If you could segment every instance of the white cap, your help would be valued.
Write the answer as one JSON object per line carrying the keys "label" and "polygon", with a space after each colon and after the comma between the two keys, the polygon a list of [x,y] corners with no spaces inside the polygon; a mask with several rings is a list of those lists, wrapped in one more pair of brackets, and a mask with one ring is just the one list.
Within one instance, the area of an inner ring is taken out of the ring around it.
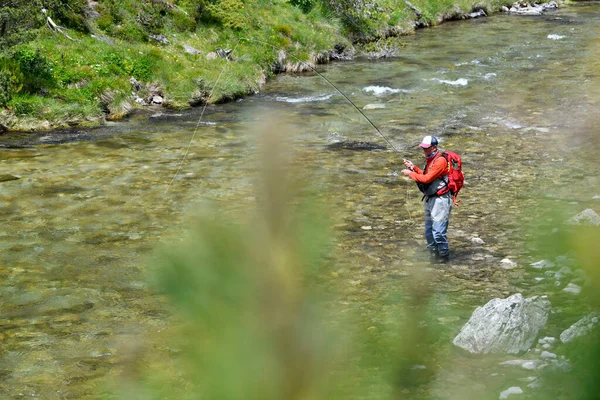
{"label": "white cap", "polygon": [[428,148],[432,146],[436,146],[438,145],[438,141],[436,137],[432,136],[425,136],[419,146],[423,148]]}

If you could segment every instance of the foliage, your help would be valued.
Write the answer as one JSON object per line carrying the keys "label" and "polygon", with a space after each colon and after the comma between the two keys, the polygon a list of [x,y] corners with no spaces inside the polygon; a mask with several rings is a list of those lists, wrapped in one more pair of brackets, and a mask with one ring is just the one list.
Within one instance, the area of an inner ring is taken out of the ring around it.
{"label": "foliage", "polygon": [[41,8],[46,9],[48,14],[52,17],[55,22],[68,28],[72,28],[85,33],[89,32],[89,28],[85,16],[85,8],[87,5],[87,0],[41,0],[42,6],[36,9],[39,14]]}
{"label": "foliage", "polygon": [[192,10],[192,14],[198,22],[210,22],[215,23],[226,28],[239,29],[246,27],[248,22],[245,12],[245,3],[241,0],[188,0],[182,3]]}
{"label": "foliage", "polygon": [[315,0],[290,0],[290,4],[291,4],[301,9],[304,13],[308,13],[309,12],[315,7]]}
{"label": "foliage", "polygon": [[13,59],[16,63],[20,71],[23,75],[23,89],[30,93],[36,93],[43,89],[49,89],[55,85],[55,81],[51,62],[41,53],[39,49],[35,49],[24,47],[16,50],[13,55]]}
{"label": "foliage", "polygon": [[14,95],[19,93],[23,86],[23,82],[24,78],[15,62],[7,58],[0,58],[0,107],[5,106],[9,103]]}
{"label": "foliage", "polygon": [[4,106],[11,100],[12,96],[12,91],[10,90],[11,78],[10,80],[11,75],[9,71],[5,70],[0,70],[0,107]]}
{"label": "foliage", "polygon": [[14,0],[0,5],[0,52],[9,47],[21,43],[33,40],[37,34],[37,29],[43,25],[43,20],[42,15],[38,8],[33,6],[32,2],[28,0]]}
{"label": "foliage", "polygon": [[144,81],[148,81],[151,80],[152,76],[154,62],[152,57],[147,56],[143,56],[135,59],[131,69],[130,74],[137,79]]}
{"label": "foliage", "polygon": [[[388,37],[388,31],[397,32],[396,27],[403,26],[410,29],[414,14],[404,3],[393,0],[290,0],[182,0],[101,0],[89,3],[85,0],[7,0],[0,3],[0,52],[16,62],[7,68],[17,86],[22,85],[21,93],[61,98],[80,98],[68,92],[84,91],[88,107],[97,107],[102,90],[90,90],[95,86],[122,91],[121,85],[132,77],[143,82],[152,82],[168,95],[168,106],[180,108],[196,102],[200,90],[206,100],[207,88],[214,87],[210,102],[224,101],[257,91],[264,79],[273,73],[280,49],[284,49],[289,60],[308,60],[316,54],[333,48],[336,43],[367,42]],[[422,11],[427,22],[435,23],[437,16],[454,8],[467,10],[475,4],[474,0],[413,0],[414,5]],[[69,33],[77,41],[71,41],[59,34],[53,34],[45,25],[45,16],[41,11],[42,6],[57,24],[70,29],[108,37],[113,45],[76,32]],[[229,63],[222,59],[208,60],[202,55],[185,53],[185,45],[191,46],[206,54],[219,48],[234,49],[235,62]],[[171,45],[158,47],[149,38],[156,34],[166,35]],[[476,4],[487,9],[498,9],[500,0],[485,0]],[[198,78],[204,79],[206,89],[198,88]],[[224,78],[217,81],[222,68],[226,68]]]}

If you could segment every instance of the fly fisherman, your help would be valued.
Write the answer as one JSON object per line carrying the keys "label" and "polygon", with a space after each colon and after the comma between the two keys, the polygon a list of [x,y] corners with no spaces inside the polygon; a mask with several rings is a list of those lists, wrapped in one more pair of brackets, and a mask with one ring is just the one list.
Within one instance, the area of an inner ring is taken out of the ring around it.
{"label": "fly fisherman", "polygon": [[425,136],[419,146],[423,149],[426,160],[426,165],[423,171],[408,160],[404,160],[404,164],[409,169],[403,169],[401,173],[416,181],[418,187],[423,192],[425,219],[425,235],[427,242],[427,247],[431,253],[432,257],[443,263],[448,262],[450,252],[447,237],[447,232],[452,203],[452,196],[447,186],[448,180],[448,165],[446,160],[438,149],[438,139],[433,136]]}

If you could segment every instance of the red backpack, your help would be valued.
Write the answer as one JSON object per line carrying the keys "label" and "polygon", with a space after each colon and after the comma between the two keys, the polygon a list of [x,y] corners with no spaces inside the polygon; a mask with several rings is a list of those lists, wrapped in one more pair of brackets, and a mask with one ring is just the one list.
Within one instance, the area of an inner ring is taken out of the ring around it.
{"label": "red backpack", "polygon": [[446,159],[448,166],[448,179],[447,186],[442,189],[438,192],[438,195],[445,194],[443,193],[447,192],[446,187],[447,187],[452,195],[454,203],[457,207],[460,200],[457,200],[457,196],[464,184],[464,175],[462,171],[462,160],[460,156],[456,153],[451,151],[442,152],[442,156]]}

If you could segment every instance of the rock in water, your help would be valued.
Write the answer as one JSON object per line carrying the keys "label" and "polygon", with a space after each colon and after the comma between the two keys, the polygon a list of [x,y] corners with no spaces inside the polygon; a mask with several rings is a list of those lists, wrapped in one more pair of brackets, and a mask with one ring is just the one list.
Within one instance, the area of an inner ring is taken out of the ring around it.
{"label": "rock in water", "polygon": [[475,354],[502,353],[510,353],[515,354],[529,349],[534,342],[539,330],[546,324],[551,307],[550,303],[546,296],[538,296],[526,299],[520,294],[516,294],[504,299],[494,299],[488,302],[485,306],[477,308],[473,313],[470,319],[453,341],[455,345]]}
{"label": "rock in water", "polygon": [[342,141],[333,143],[326,146],[331,150],[339,150],[343,149],[352,150],[364,150],[368,151],[373,150],[385,150],[386,147],[375,143],[364,141]]}
{"label": "rock in water", "polygon": [[510,387],[510,388],[500,393],[499,399],[501,400],[506,399],[512,395],[514,395],[523,394],[523,390],[519,387]]}
{"label": "rock in water", "polygon": [[585,209],[584,211],[568,220],[566,223],[570,225],[575,225],[596,226],[600,226],[600,217],[594,210],[590,209]]}
{"label": "rock in water", "polygon": [[596,313],[591,313],[578,321],[566,330],[561,333],[560,338],[561,342],[567,343],[578,337],[583,336],[589,333],[597,324],[599,320],[600,314]]}

